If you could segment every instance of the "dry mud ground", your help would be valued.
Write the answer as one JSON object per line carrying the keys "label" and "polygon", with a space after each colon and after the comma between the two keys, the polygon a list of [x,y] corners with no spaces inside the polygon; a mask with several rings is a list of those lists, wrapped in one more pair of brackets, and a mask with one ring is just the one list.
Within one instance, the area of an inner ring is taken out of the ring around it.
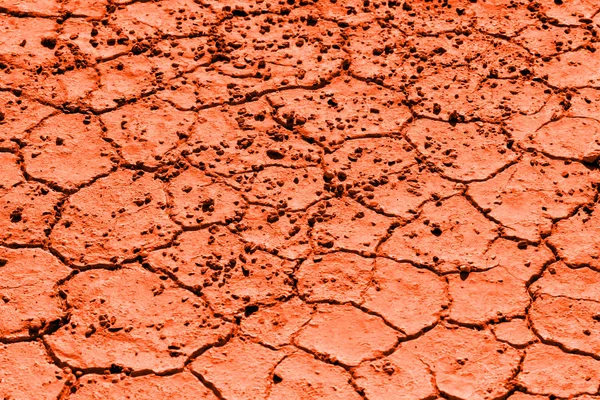
{"label": "dry mud ground", "polygon": [[600,3],[596,0],[224,0],[0,0],[0,398],[5,400],[168,399],[410,399],[600,399],[600,214],[598,198],[600,143]]}

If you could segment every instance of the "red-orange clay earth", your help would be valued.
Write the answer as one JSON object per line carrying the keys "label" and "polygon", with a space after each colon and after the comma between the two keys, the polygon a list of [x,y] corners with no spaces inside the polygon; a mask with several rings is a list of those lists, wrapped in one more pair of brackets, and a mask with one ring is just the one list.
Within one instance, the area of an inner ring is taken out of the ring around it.
{"label": "red-orange clay earth", "polygon": [[0,400],[322,400],[513,400],[600,399],[600,19],[600,0],[0,0]]}

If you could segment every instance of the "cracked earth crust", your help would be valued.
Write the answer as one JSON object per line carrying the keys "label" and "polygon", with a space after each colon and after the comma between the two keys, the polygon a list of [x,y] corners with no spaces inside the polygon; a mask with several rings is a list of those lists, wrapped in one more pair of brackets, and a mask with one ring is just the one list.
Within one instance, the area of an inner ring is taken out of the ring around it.
{"label": "cracked earth crust", "polygon": [[600,400],[600,154],[600,2],[589,0],[0,0],[0,400],[208,399],[215,400]]}

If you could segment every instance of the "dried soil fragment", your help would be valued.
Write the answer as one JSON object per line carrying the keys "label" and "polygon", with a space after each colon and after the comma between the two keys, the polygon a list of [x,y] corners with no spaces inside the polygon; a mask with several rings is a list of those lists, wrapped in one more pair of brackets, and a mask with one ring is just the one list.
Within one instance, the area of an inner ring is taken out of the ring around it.
{"label": "dried soil fragment", "polygon": [[402,104],[404,97],[401,93],[386,89],[374,84],[352,79],[339,77],[335,79],[324,88],[315,91],[301,90],[290,90],[268,96],[271,104],[276,107],[276,116],[280,122],[289,127],[293,127],[303,136],[328,146],[335,147],[348,139],[368,135],[376,135],[398,133],[403,125],[411,116],[409,109]]}
{"label": "dried soil fragment", "polygon": [[67,19],[60,27],[58,39],[66,43],[69,48],[76,49],[77,53],[87,58],[89,63],[93,63],[97,61],[109,59],[127,53],[133,45],[133,37],[131,39],[124,32],[118,33],[114,26],[101,24],[96,21],[92,21],[81,19]]}
{"label": "dried soil fragment", "polygon": [[561,105],[565,115],[576,118],[578,117],[582,118],[597,119],[598,113],[600,113],[600,89],[592,88],[583,88],[576,91],[576,92],[565,97]]}
{"label": "dried soil fragment", "polygon": [[548,238],[549,244],[553,246],[562,260],[572,265],[590,266],[596,269],[600,269],[600,239],[595,233],[599,227],[600,213],[595,209],[589,209],[586,207],[581,209],[573,216],[569,218],[558,222],[553,229],[552,235]]}
{"label": "dried soil fragment", "polygon": [[567,297],[555,297],[540,295],[533,303],[529,313],[533,329],[546,343],[557,344],[568,351],[595,356],[600,355],[600,336],[598,332],[598,325],[600,317],[600,304],[596,298],[594,301],[575,299]]}
{"label": "dried soil fragment", "polygon": [[299,3],[283,2],[270,2],[251,0],[230,0],[225,3],[220,0],[205,0],[201,3],[209,5],[211,9],[223,16],[253,16],[265,13],[270,13],[274,15],[286,15],[294,8],[300,5]]}
{"label": "dried soil fragment", "polygon": [[187,357],[201,349],[221,342],[231,331],[230,325],[214,317],[205,302],[199,299],[182,302],[182,298],[189,298],[189,292],[170,283],[134,264],[115,271],[101,269],[82,272],[65,284],[63,290],[73,308],[70,323],[45,339],[58,359],[76,368],[85,369],[92,368],[109,369],[112,364],[138,371],[148,371],[163,373],[182,367]]}
{"label": "dried soil fragment", "polygon": [[61,371],[50,359],[42,343],[33,341],[9,344],[0,344],[0,364],[4,366],[0,371],[0,393],[4,398],[14,400],[27,400],[33,398],[43,400],[55,400],[63,388],[64,382]]}
{"label": "dried soil fragment", "polygon": [[534,295],[547,295],[553,297],[567,296],[576,299],[596,301],[600,301],[600,293],[597,291],[600,284],[600,272],[585,267],[579,268],[571,268],[563,262],[559,261],[548,266],[541,278],[531,285],[530,290]]}
{"label": "dried soil fragment", "polygon": [[[352,63],[350,67],[352,74],[363,79],[367,79],[397,89],[408,89],[421,79],[430,82],[436,78],[439,85],[444,84],[444,89],[448,89],[445,84],[459,77],[465,78],[465,82],[475,83],[479,80],[488,76],[499,78],[517,78],[520,70],[530,69],[532,62],[527,52],[522,48],[508,41],[491,38],[485,35],[472,33],[465,35],[448,32],[443,35],[434,36],[430,35],[404,36],[395,29],[374,27],[365,32],[357,31],[350,33],[350,41],[348,48],[352,56]],[[472,74],[473,81],[469,80],[467,74]],[[418,85],[416,93],[421,95]],[[454,87],[467,87],[459,85]],[[445,83],[443,78],[448,78]]]}
{"label": "dried soil fragment", "polygon": [[450,329],[439,324],[437,327],[414,340],[403,344],[401,347],[412,353],[428,366],[434,374],[439,391],[452,398],[469,399],[483,399],[496,398],[506,395],[511,388],[509,381],[517,369],[520,359],[520,355],[518,351],[507,345],[496,341],[491,332],[486,330],[478,331],[465,328]]}
{"label": "dried soil fragment", "polygon": [[390,27],[384,27],[374,24],[366,29],[358,29],[349,31],[349,37],[347,48],[351,56],[351,62],[349,68],[352,75],[363,80],[372,80],[378,83],[383,83],[387,86],[399,88],[407,81],[408,75],[407,69],[409,64],[404,57],[405,53],[401,51],[407,38],[399,31]]}
{"label": "dried soil fragment", "polygon": [[491,217],[503,224],[508,235],[532,241],[536,241],[549,234],[554,221],[567,217],[580,205],[593,201],[596,191],[595,184],[600,179],[599,175],[578,163],[569,163],[540,156],[532,156],[526,155],[518,164],[511,166],[491,179],[484,182],[477,182],[470,184],[467,194],[483,209],[487,211]]}
{"label": "dried soil fragment", "polygon": [[137,23],[150,26],[157,31],[167,35],[185,36],[189,36],[206,34],[209,30],[218,20],[218,15],[200,2],[192,2],[184,0],[163,0],[151,3],[139,2],[134,2],[118,9],[113,15],[117,20],[123,19],[129,21],[131,20]]}
{"label": "dried soil fragment", "polygon": [[521,392],[516,392],[507,398],[510,400],[546,400],[549,398],[545,396],[540,396],[536,395],[528,394]]}
{"label": "dried soil fragment", "polygon": [[184,400],[216,400],[214,393],[202,384],[198,379],[188,372],[183,372],[174,375],[166,376],[151,375],[134,378],[126,378],[115,382],[105,376],[97,375],[88,375],[79,380],[76,392],[68,397],[72,400],[99,400],[120,398],[125,399],[145,398],[149,399],[166,397]]}
{"label": "dried soil fragment", "polygon": [[458,124],[454,125],[443,122],[426,119],[420,119],[409,126],[407,133],[408,138],[416,145],[419,151],[427,157],[445,175],[451,178],[466,181],[485,179],[517,159],[517,154],[508,148],[508,137],[502,133],[497,125],[477,123]]}
{"label": "dried soil fragment", "polygon": [[404,171],[406,167],[415,163],[415,155],[411,146],[400,135],[395,137],[365,138],[350,140],[338,149],[324,157],[326,171],[331,172],[334,176],[331,180],[336,182],[343,183],[365,184],[372,180],[382,180],[392,175],[397,175]]}
{"label": "dried soil fragment", "polygon": [[282,257],[292,259],[297,259],[305,257],[311,250],[308,234],[309,229],[306,213],[302,211],[294,213],[288,212],[282,214],[274,209],[261,206],[254,206],[250,205],[244,214],[242,221],[236,227],[237,233],[245,240]]}
{"label": "dried soil fragment", "polygon": [[519,264],[508,267],[497,267],[487,271],[470,273],[467,277],[456,275],[449,276],[449,293],[452,300],[451,311],[449,316],[450,320],[466,324],[482,326],[490,321],[496,321],[502,318],[513,318],[517,316],[524,316],[526,309],[530,302],[530,297],[527,291],[526,284],[529,279],[541,271],[541,265],[536,269]]}
{"label": "dried soil fragment", "polygon": [[540,11],[544,13],[547,17],[557,20],[558,23],[563,24],[577,24],[582,22],[581,19],[588,19],[595,15],[600,8],[595,0],[584,0],[562,1],[544,0],[540,2],[541,4]]}
{"label": "dried soil fragment", "polygon": [[367,253],[372,253],[379,242],[386,234],[393,220],[363,207],[352,200],[346,199],[336,199],[319,203],[308,210],[309,218],[309,225],[314,225],[311,234],[311,239],[314,245],[323,250],[348,250]]}
{"label": "dried soil fragment", "polygon": [[190,365],[193,373],[200,376],[203,380],[216,388],[223,398],[250,399],[266,398],[269,388],[273,383],[271,370],[287,355],[285,351],[275,351],[255,343],[235,338],[222,347],[214,347],[205,352]]}
{"label": "dried soil fragment", "polygon": [[564,106],[566,104],[564,96],[551,95],[542,107],[531,114],[514,114],[509,118],[504,121],[507,132],[514,141],[523,145],[529,144],[535,135],[536,131],[551,121],[557,120],[565,113]]}
{"label": "dried soil fragment", "polygon": [[280,347],[291,344],[291,340],[294,334],[298,331],[310,320],[313,313],[313,306],[306,304],[296,296],[290,300],[279,303],[269,308],[257,307],[256,311],[249,309],[254,312],[242,320],[240,327],[241,331],[246,335],[253,337],[265,344],[272,347]]}
{"label": "dried soil fragment", "polygon": [[468,10],[473,13],[476,19],[475,23],[482,30],[492,35],[499,35],[512,37],[519,33],[527,26],[534,24],[538,21],[535,12],[527,7],[530,3],[526,0],[520,0],[516,1],[510,0],[491,0],[484,2],[475,2],[470,5]]}
{"label": "dried soil fragment", "polygon": [[192,131],[192,134],[184,148],[184,152],[193,164],[203,169],[225,175],[256,170],[269,166],[303,167],[316,164],[321,160],[321,154],[319,148],[304,141],[298,135],[291,133],[271,119],[269,115],[269,107],[263,100],[239,106],[235,106],[203,110],[198,113],[199,119]]}
{"label": "dried soil fragment", "polygon": [[419,269],[408,263],[400,263],[384,258],[376,258],[371,286],[364,292],[362,306],[382,316],[389,323],[401,330],[407,335],[412,336],[433,325],[438,321],[443,308],[446,308],[448,301],[446,284],[444,280],[432,272],[424,269]]}
{"label": "dried soil fragment", "polygon": [[492,242],[497,235],[495,224],[488,220],[475,209],[467,200],[460,196],[455,196],[442,202],[425,204],[419,217],[412,222],[394,230],[390,238],[382,244],[380,251],[399,261],[410,261],[431,266],[441,272],[457,271],[458,268],[484,269],[486,265],[485,250]]}
{"label": "dried soil fragment", "polygon": [[299,346],[315,353],[324,355],[332,361],[349,366],[356,366],[365,360],[375,358],[392,349],[401,335],[390,328],[378,317],[366,313],[350,305],[338,305],[322,304],[317,307],[317,312],[306,326],[300,331],[295,340]]}
{"label": "dried soil fragment", "polygon": [[66,315],[63,309],[55,286],[59,280],[66,278],[71,270],[62,264],[53,256],[49,253],[40,249],[14,249],[0,248],[0,298],[2,302],[0,308],[0,340],[11,340],[24,339],[42,333]]}
{"label": "dried soil fragment", "polygon": [[21,170],[18,163],[20,161],[16,155],[9,153],[4,153],[0,152],[0,189],[9,189],[24,182],[24,178]]}
{"label": "dried soil fragment", "polygon": [[174,220],[186,227],[196,227],[216,223],[226,224],[240,218],[243,213],[245,203],[239,192],[222,183],[215,183],[202,172],[194,168],[190,168],[169,182],[167,189],[171,196],[173,217]]}
{"label": "dried soil fragment", "polygon": [[42,184],[25,182],[23,175],[18,175],[18,182],[13,181],[17,176],[15,172],[5,176],[0,176],[0,220],[0,240],[6,244],[31,245],[38,245],[46,241],[46,234],[54,220],[56,212],[55,207],[63,196]]}
{"label": "dried soil fragment", "polygon": [[[52,48],[44,44],[56,36],[57,23],[53,19],[39,18],[21,18],[7,15],[3,15],[2,18],[3,23],[0,29],[0,54],[2,54],[2,61],[13,65],[33,71],[38,67],[50,62],[54,60],[54,52]],[[24,40],[25,44],[21,46]]]}
{"label": "dried soil fragment", "polygon": [[372,278],[372,272],[374,265],[374,258],[364,258],[354,254],[343,252],[337,252],[321,256],[317,256],[305,261],[295,274],[299,293],[306,301],[327,301],[360,303],[362,294],[369,284]]}
{"label": "dried soil fragment", "polygon": [[[156,41],[149,38],[149,47],[147,52],[142,42],[140,51],[150,57],[155,64],[161,69],[165,71],[171,71],[177,76],[185,79],[191,71],[199,72],[204,69],[198,68],[207,65],[211,62],[214,42],[210,36],[197,36],[174,38],[165,38],[163,34],[163,40]],[[136,53],[136,46],[131,50]],[[158,89],[163,91],[163,86]],[[169,84],[173,81],[169,80]]]}
{"label": "dried soil fragment", "polygon": [[38,18],[20,17],[3,15],[3,24],[0,33],[0,52],[2,56],[0,78],[0,85],[4,88],[12,88],[15,92],[25,91],[27,95],[61,107],[67,103],[72,103],[82,98],[94,87],[97,75],[93,68],[87,68],[88,62],[75,48],[71,48],[56,38],[59,36],[57,32],[58,25],[56,20],[51,18]]}
{"label": "dried soil fragment", "polygon": [[411,219],[421,206],[429,200],[447,197],[455,193],[454,184],[444,180],[423,164],[419,164],[415,158],[416,154],[412,153],[413,148],[405,141],[399,138],[379,138],[357,139],[349,141],[334,152],[325,156],[325,171],[330,174],[330,191],[337,191],[340,186],[353,185],[347,190],[349,195],[364,205],[377,211],[407,219]]}
{"label": "dried soil fragment", "polygon": [[283,400],[292,399],[305,400],[318,399],[341,400],[358,400],[362,398],[353,388],[350,375],[341,367],[319,361],[309,354],[299,352],[291,355],[278,364],[272,374],[275,382],[270,391],[268,400]]}
{"label": "dried soil fragment", "polygon": [[493,327],[493,331],[498,341],[507,343],[515,347],[524,347],[537,341],[537,337],[532,332],[529,328],[525,319],[514,319],[510,321],[501,323]]}
{"label": "dried soil fragment", "polygon": [[84,0],[65,0],[62,5],[62,10],[64,13],[74,15],[99,19],[105,15],[107,8],[109,4],[109,0],[100,0],[92,2]]}
{"label": "dried soil fragment", "polygon": [[485,266],[480,270],[488,270],[493,268],[500,267],[510,271],[514,271],[514,276],[526,281],[531,273],[530,271],[539,271],[546,265],[554,260],[554,256],[548,247],[542,244],[538,245],[523,245],[526,243],[498,238],[486,251],[486,259]]}
{"label": "dried soil fragment", "polygon": [[226,20],[217,29],[225,45],[219,50],[225,55],[225,60],[216,61],[213,65],[228,75],[241,77],[252,76],[269,77],[279,88],[287,86],[312,86],[330,79],[339,71],[346,56],[342,49],[344,39],[337,25],[332,22],[319,18],[314,24],[306,17],[309,12],[292,10],[285,18],[275,18],[268,14],[252,18],[236,17]]}
{"label": "dried soil fragment", "polygon": [[371,24],[375,26],[377,22],[391,18],[400,11],[401,6],[401,2],[366,2],[363,0],[347,0],[343,2],[325,2],[315,1],[315,9],[316,15],[328,20],[336,21],[340,27],[357,26],[365,27]]}
{"label": "dried soil fragment", "polygon": [[600,122],[594,119],[582,118],[570,118],[566,117],[546,124],[535,133],[532,139],[533,145],[540,150],[555,157],[570,159],[591,163],[598,161],[600,158]]}
{"label": "dried soil fragment", "polygon": [[157,94],[159,98],[169,101],[181,109],[191,110],[203,107],[222,105],[228,103],[235,104],[256,98],[265,93],[275,90],[278,86],[274,81],[254,76],[229,76],[209,65],[209,67],[200,67],[180,77],[169,81],[169,85]]}
{"label": "dried soil fragment", "polygon": [[549,343],[558,344],[565,349],[595,356],[600,355],[600,340],[598,336],[598,325],[600,317],[600,293],[597,288],[600,281],[600,273],[587,268],[572,269],[560,262],[548,266],[542,278],[535,282],[531,289],[535,297],[529,312],[532,327],[540,337]]}
{"label": "dried soil fragment", "polygon": [[[565,53],[560,55],[560,57],[553,57],[547,62],[543,62],[538,59],[535,69],[537,75],[542,76],[546,76],[549,84],[553,86],[562,88],[571,87],[582,87],[586,86],[595,87],[600,87],[600,52],[596,51],[592,52],[584,47],[575,51]],[[598,50],[597,46],[591,49]]]}
{"label": "dried soil fragment", "polygon": [[178,230],[176,225],[169,219],[165,210],[166,198],[160,183],[147,174],[133,173],[125,169],[98,180],[93,185],[84,188],[70,197],[64,205],[61,221],[55,226],[50,236],[52,247],[70,262],[79,266],[99,264],[113,264],[133,258],[143,249],[149,250],[167,244]]}
{"label": "dried soil fragment", "polygon": [[[408,101],[415,103],[413,110],[419,114],[431,118],[439,118],[452,123],[456,122],[478,120],[489,122],[496,122],[507,118],[517,113],[530,114],[538,111],[544,104],[549,95],[545,94],[546,87],[539,83],[522,78],[516,79],[483,79],[466,67],[442,69],[418,80],[412,85],[408,85]],[[441,105],[441,112],[437,112],[435,104]]]}
{"label": "dried soil fragment", "polygon": [[245,196],[250,202],[257,203],[292,211],[296,211],[305,209],[319,200],[324,194],[322,177],[323,173],[322,169],[317,167],[297,168],[274,167],[268,167],[248,178],[250,179],[241,186]]}
{"label": "dried soil fragment", "polygon": [[545,265],[553,259],[553,253],[545,246],[528,246],[522,250],[516,242],[501,239],[497,239],[487,252],[485,271],[458,275],[454,274],[448,276],[449,286],[449,294],[452,301],[450,309],[449,320],[465,324],[482,326],[489,322],[525,315],[526,308],[530,303],[530,296],[527,290],[527,285],[533,277],[538,276]]}
{"label": "dried soil fragment", "polygon": [[0,149],[8,148],[9,149],[16,147],[15,143],[10,142],[11,139],[23,140],[26,130],[31,128],[53,113],[54,109],[23,97],[18,97],[10,92],[0,91],[0,110],[1,114],[0,123]]}
{"label": "dried soil fragment", "polygon": [[435,72],[437,68],[455,68],[469,65],[472,60],[478,58],[482,54],[478,54],[482,47],[488,47],[489,39],[477,34],[466,36],[447,33],[444,35],[430,36],[426,35],[422,36],[420,35],[407,37],[405,44],[397,50],[402,53],[404,59],[403,72],[408,74],[411,78],[417,76],[428,76]]}
{"label": "dried soil fragment", "polygon": [[[208,229],[186,232],[178,237],[176,246],[163,250],[157,250],[150,255],[149,261],[152,266],[166,271],[172,274],[185,286],[202,292],[214,310],[230,315],[256,304],[272,303],[276,300],[290,295],[292,291],[292,281],[287,274],[291,274],[294,263],[279,258],[269,253],[259,250],[255,246],[242,242],[239,237],[229,232],[226,228],[215,226]],[[202,251],[198,252],[199,247]]]}
{"label": "dried soil fragment", "polygon": [[[524,80],[519,83],[518,78],[531,76],[534,65],[534,60],[526,49],[512,41],[500,39],[492,39],[488,36],[475,37],[472,44],[473,50],[464,57],[471,67],[480,77],[499,78],[501,80],[491,79],[482,81],[480,91],[482,96],[478,97],[476,92],[468,98],[481,103],[487,113],[494,113],[493,108],[485,108],[489,99],[495,100],[491,107],[496,107],[500,110],[512,111],[513,104],[506,99],[520,102],[518,111],[528,110],[526,100],[518,96],[517,90],[527,91],[531,82]],[[540,96],[544,87],[535,86],[538,89],[531,92]],[[506,86],[505,79],[514,79]],[[497,91],[502,95],[496,97]],[[534,104],[539,104],[536,98]]]}
{"label": "dried soil fragment", "polygon": [[457,69],[468,66],[473,74],[481,78],[492,76],[496,78],[515,78],[519,76],[519,71],[532,67],[529,55],[523,48],[508,41],[491,38],[486,35],[477,34],[463,35],[453,35],[448,33],[435,37],[409,37],[405,47],[401,50],[404,54],[405,63],[403,67],[413,81],[416,77],[425,77],[439,72],[439,68],[450,69]]}
{"label": "dried soil fragment", "polygon": [[0,7],[7,10],[10,13],[24,13],[42,16],[58,16],[60,8],[60,4],[58,0],[21,0],[17,2],[13,0],[0,0]]}
{"label": "dried soil fragment", "polygon": [[49,118],[29,133],[27,137],[27,145],[23,150],[25,169],[33,177],[57,185],[65,189],[73,190],[82,185],[91,181],[97,177],[109,173],[113,167],[112,159],[118,155],[110,144],[102,140],[102,131],[98,118],[79,114],[60,114]]}
{"label": "dried soil fragment", "polygon": [[591,38],[589,31],[579,27],[570,27],[548,26],[544,29],[537,25],[531,25],[519,33],[516,41],[521,44],[531,52],[538,56],[545,57],[549,57],[561,53],[575,50],[586,45]]}
{"label": "dried soil fragment", "polygon": [[472,2],[465,0],[456,0],[451,3],[435,2],[430,2],[427,0],[413,0],[409,2],[404,2],[400,10],[397,11],[399,15],[396,23],[403,26],[406,25],[407,29],[416,34],[434,35],[447,33],[455,31],[461,31],[469,25],[473,19],[474,13],[469,8]]}
{"label": "dried soil fragment", "polygon": [[189,134],[190,127],[194,120],[194,114],[187,112],[179,111],[166,103],[153,99],[144,99],[118,109],[112,112],[102,114],[101,119],[107,129],[106,136],[114,141],[118,146],[123,157],[128,164],[155,167],[159,165],[165,153],[176,146],[180,139],[186,138]]}
{"label": "dried soil fragment", "polygon": [[406,350],[405,346],[401,345],[394,353],[381,359],[364,362],[352,371],[357,385],[364,390],[368,399],[395,399],[400,400],[431,399],[435,398],[436,389],[433,376],[430,372],[429,367],[416,356]]}
{"label": "dried soil fragment", "polygon": [[174,67],[171,60],[154,57],[149,57],[142,55],[128,55],[98,64],[100,78],[98,86],[86,100],[86,104],[93,110],[97,112],[113,109],[135,98],[148,95],[163,87],[165,82],[179,75],[179,71]]}
{"label": "dried soil fragment", "polygon": [[565,353],[557,347],[541,344],[534,344],[527,349],[522,368],[517,378],[518,384],[526,388],[529,393],[544,395],[552,395],[565,398],[583,393],[596,393],[598,389],[598,382],[600,378],[600,362],[590,357]]}
{"label": "dried soil fragment", "polygon": [[10,88],[17,93],[21,92],[32,98],[34,98],[50,105],[67,109],[78,109],[88,95],[97,87],[98,73],[93,67],[86,68],[84,67],[66,70],[60,73],[39,67],[35,71],[31,71],[21,68],[0,70],[0,85],[6,87]]}

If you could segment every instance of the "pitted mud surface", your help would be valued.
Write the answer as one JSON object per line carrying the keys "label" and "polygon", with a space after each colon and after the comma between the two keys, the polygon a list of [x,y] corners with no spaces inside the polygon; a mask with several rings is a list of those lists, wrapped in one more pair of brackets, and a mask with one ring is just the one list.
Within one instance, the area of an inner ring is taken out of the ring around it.
{"label": "pitted mud surface", "polygon": [[0,400],[170,399],[251,400],[493,400],[600,400],[600,71],[600,2],[589,0],[0,0]]}

